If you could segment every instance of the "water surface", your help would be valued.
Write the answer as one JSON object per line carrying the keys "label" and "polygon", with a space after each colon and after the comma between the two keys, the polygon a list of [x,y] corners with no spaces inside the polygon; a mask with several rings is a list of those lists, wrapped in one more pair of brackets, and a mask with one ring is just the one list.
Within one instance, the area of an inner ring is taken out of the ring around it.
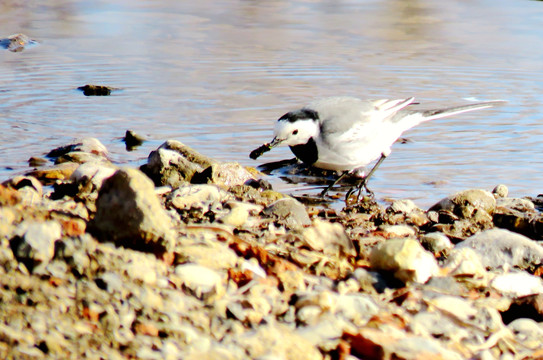
{"label": "water surface", "polygon": [[[42,4],[8,1],[0,5],[0,38],[21,32],[38,41],[40,45],[15,53],[0,49],[0,180],[28,170],[27,158],[41,155],[78,137],[98,137],[110,150],[113,162],[135,166],[144,162],[149,153],[167,139],[177,139],[213,158],[255,166],[261,162],[249,160],[248,152],[271,139],[273,122],[280,116],[321,96],[350,95],[366,98],[400,98],[416,96],[422,107],[437,107],[477,100],[506,99],[508,103],[498,108],[426,123],[403,134],[412,141],[396,145],[370,184],[379,199],[411,198],[422,208],[457,190],[469,188],[490,189],[503,182],[515,197],[543,193],[539,180],[543,172],[542,148],[543,80],[543,2],[511,0],[440,1],[422,0],[382,1],[240,0],[86,2],[57,0]],[[108,97],[85,97],[75,88],[90,83],[121,88]],[[127,152],[120,139],[129,128],[150,139],[134,152]],[[285,182],[276,176],[270,178],[276,189],[297,194],[318,192],[313,186]],[[287,147],[269,152],[258,161],[273,161],[293,157]]]}

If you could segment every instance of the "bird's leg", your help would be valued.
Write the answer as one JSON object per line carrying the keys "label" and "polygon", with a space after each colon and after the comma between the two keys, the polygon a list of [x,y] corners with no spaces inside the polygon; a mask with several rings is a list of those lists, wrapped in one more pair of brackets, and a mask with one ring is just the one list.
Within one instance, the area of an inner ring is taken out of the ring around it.
{"label": "bird's leg", "polygon": [[340,182],[349,172],[350,171],[344,171],[332,184],[328,186],[320,193],[320,197],[322,197],[323,198],[331,188]]}
{"label": "bird's leg", "polygon": [[[360,182],[356,187],[358,190],[357,198],[357,202],[359,202],[363,188],[364,190],[365,188],[368,193],[373,194],[367,187],[367,183],[369,179],[374,173],[376,170],[386,158],[387,157],[385,154],[381,154],[381,156],[377,162],[367,175],[362,178]],[[347,193],[345,199],[346,202],[352,194],[356,191],[354,186]]]}

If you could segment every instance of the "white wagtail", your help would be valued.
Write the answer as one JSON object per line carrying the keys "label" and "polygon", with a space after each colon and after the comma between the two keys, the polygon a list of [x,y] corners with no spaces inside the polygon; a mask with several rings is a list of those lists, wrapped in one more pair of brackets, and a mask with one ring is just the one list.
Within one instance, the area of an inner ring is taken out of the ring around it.
{"label": "white wagtail", "polygon": [[[252,151],[250,157],[255,159],[279,144],[288,145],[297,158],[307,165],[326,170],[333,170],[342,174],[320,194],[323,196],[348,173],[355,173],[363,176],[358,186],[358,199],[369,178],[383,161],[391,152],[391,146],[405,131],[423,122],[481,109],[492,107],[501,101],[483,102],[441,109],[423,110],[412,110],[405,108],[414,102],[414,98],[391,100],[362,100],[352,97],[331,97],[315,101],[300,109],[286,113],[275,124],[273,140]],[[364,167],[378,159],[376,163],[367,175],[362,174]],[[355,189],[353,188],[346,194],[346,201]]]}

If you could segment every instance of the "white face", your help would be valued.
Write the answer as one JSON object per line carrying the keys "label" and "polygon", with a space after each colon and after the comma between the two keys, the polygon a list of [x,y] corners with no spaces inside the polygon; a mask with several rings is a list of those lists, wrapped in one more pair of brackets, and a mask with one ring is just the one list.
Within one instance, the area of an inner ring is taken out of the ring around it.
{"label": "white face", "polygon": [[308,142],[311,137],[315,137],[318,135],[319,127],[317,122],[311,119],[305,119],[303,120],[297,120],[293,122],[289,122],[288,120],[281,120],[277,121],[274,130],[274,135],[277,142],[290,146],[305,144]]}

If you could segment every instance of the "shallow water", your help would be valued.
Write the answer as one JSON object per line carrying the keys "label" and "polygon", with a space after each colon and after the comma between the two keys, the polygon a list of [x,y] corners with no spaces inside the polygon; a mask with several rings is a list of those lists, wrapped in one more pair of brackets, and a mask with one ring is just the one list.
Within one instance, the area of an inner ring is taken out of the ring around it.
{"label": "shallow water", "polygon": [[[0,38],[21,32],[40,43],[19,53],[0,50],[0,181],[29,169],[26,160],[31,156],[39,156],[78,137],[97,136],[110,150],[113,162],[138,166],[165,139],[177,139],[213,158],[256,166],[261,162],[249,160],[248,152],[271,139],[273,122],[283,114],[321,96],[352,95],[367,98],[399,98],[416,96],[422,107],[436,107],[476,100],[506,99],[507,103],[500,107],[427,123],[403,134],[412,141],[397,145],[369,184],[379,199],[410,198],[425,208],[449,193],[468,188],[492,189],[496,184],[505,183],[513,196],[534,196],[543,191],[538,178],[543,174],[542,146],[543,90],[543,1],[404,1],[257,1],[222,0],[182,1],[99,1],[91,2],[59,0],[46,5],[8,1],[0,5]],[[85,97],[76,87],[91,83],[121,88],[108,97]],[[314,186],[287,183],[275,175],[270,178],[276,189],[300,194],[317,192]],[[144,145],[129,153],[120,140],[128,128],[150,139]],[[265,154],[259,161],[266,162],[293,157],[286,147]]]}

